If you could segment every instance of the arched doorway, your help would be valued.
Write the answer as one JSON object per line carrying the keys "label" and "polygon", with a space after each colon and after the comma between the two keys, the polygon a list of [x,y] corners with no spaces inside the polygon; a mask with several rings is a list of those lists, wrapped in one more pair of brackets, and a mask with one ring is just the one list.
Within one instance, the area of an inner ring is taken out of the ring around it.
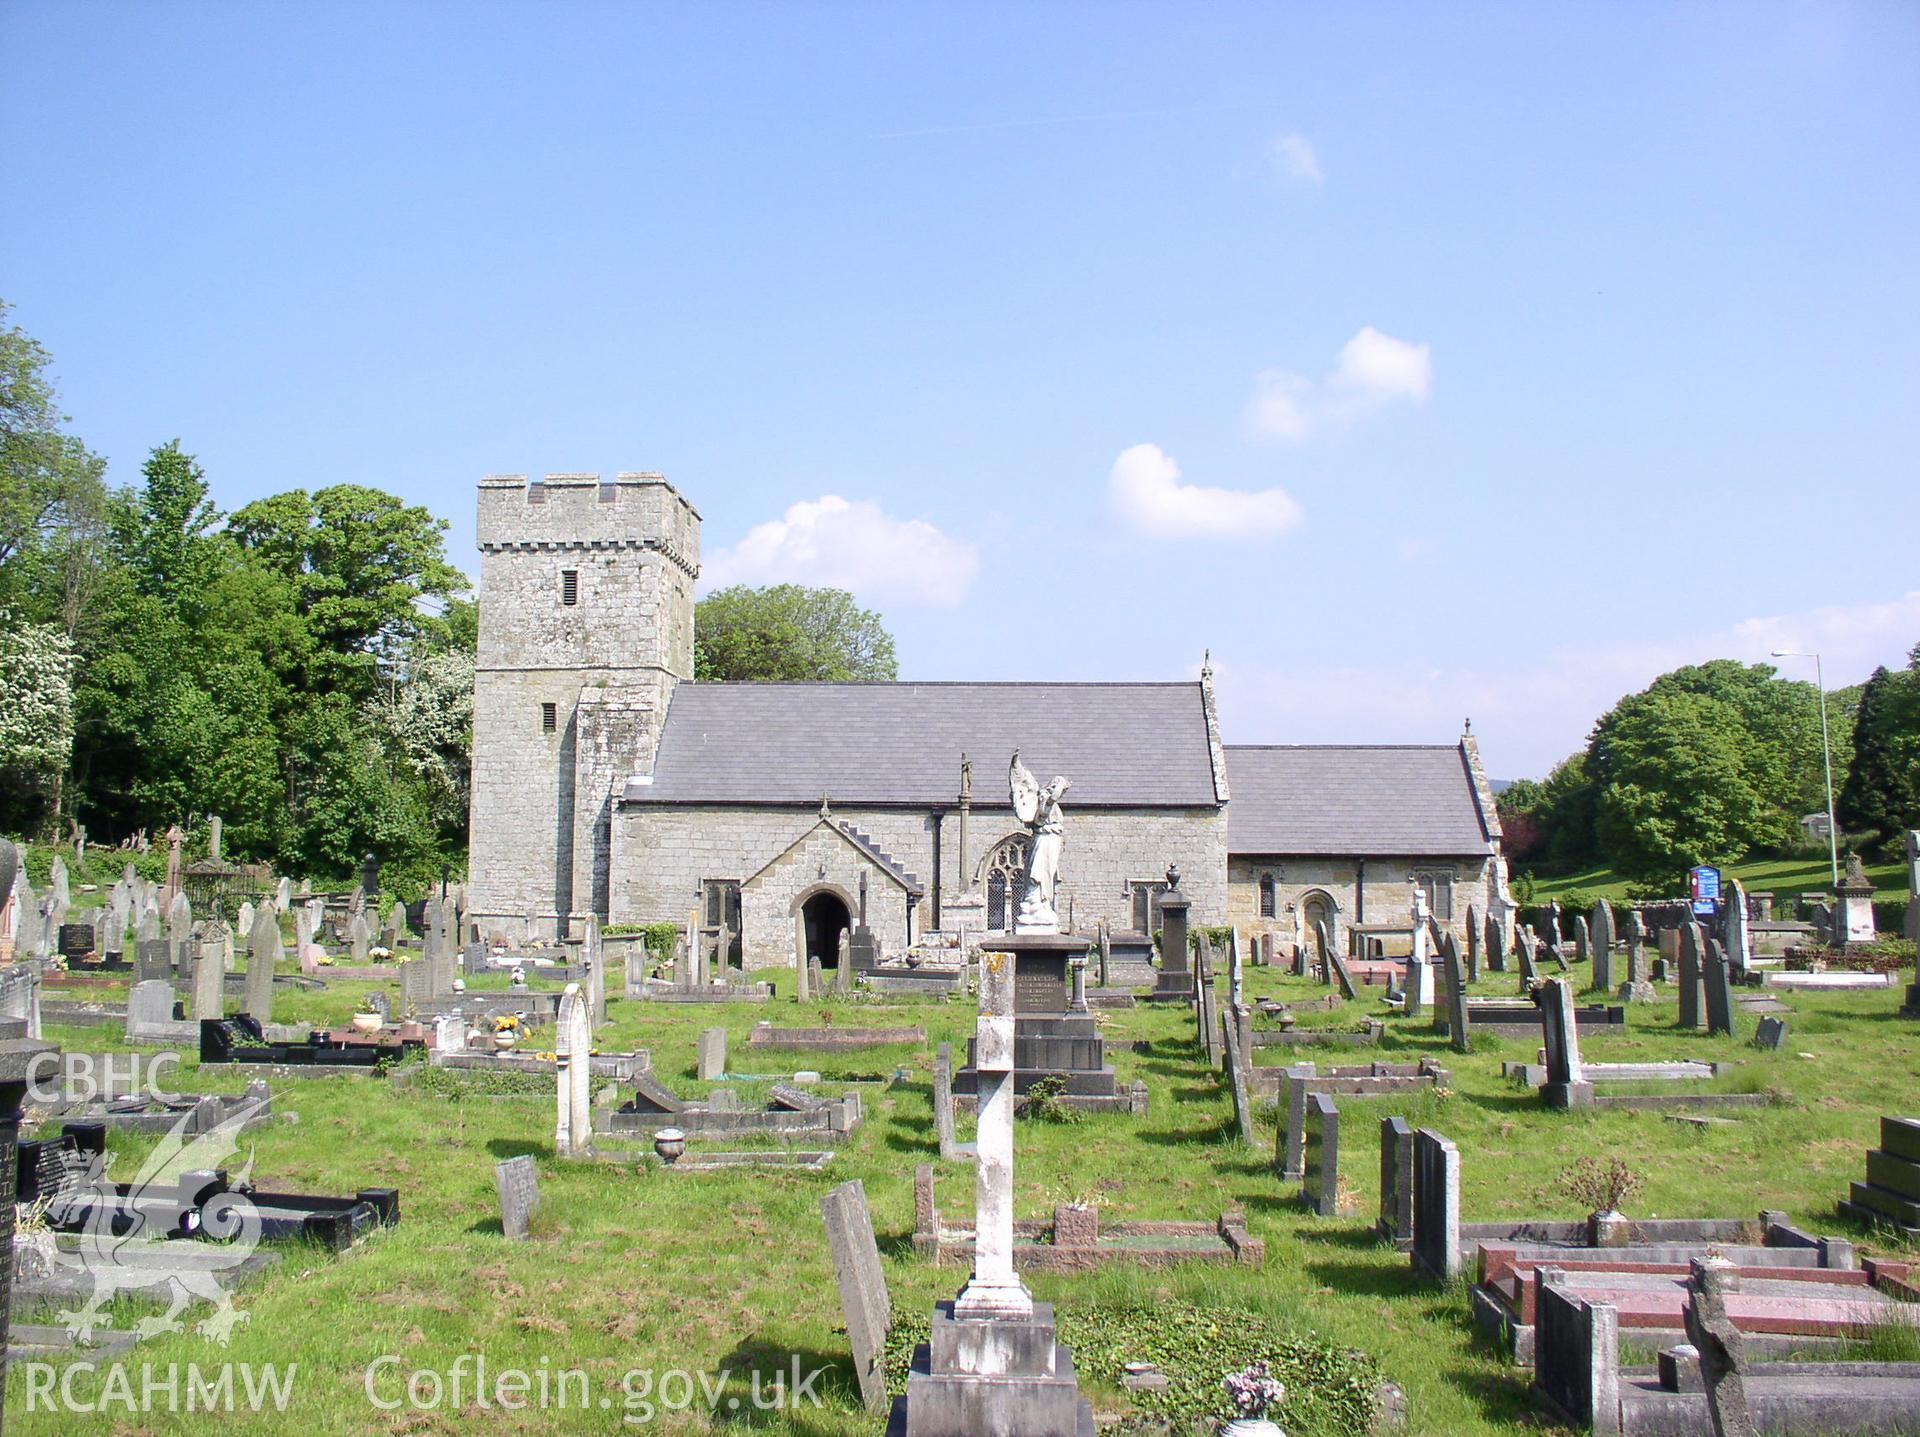
{"label": "arched doorway", "polygon": [[837,968],[841,934],[850,929],[850,913],[846,902],[834,892],[823,890],[809,897],[802,906],[806,946],[809,959],[817,959],[825,970]]}
{"label": "arched doorway", "polygon": [[1025,834],[1017,834],[1007,838],[990,851],[985,861],[987,908],[986,926],[989,931],[1010,931],[1029,886],[1028,870],[1031,853],[1031,838]]}
{"label": "arched doorway", "polygon": [[1311,950],[1315,942],[1318,924],[1325,923],[1329,946],[1338,947],[1337,908],[1332,897],[1323,891],[1313,890],[1302,896],[1300,903],[1305,941]]}

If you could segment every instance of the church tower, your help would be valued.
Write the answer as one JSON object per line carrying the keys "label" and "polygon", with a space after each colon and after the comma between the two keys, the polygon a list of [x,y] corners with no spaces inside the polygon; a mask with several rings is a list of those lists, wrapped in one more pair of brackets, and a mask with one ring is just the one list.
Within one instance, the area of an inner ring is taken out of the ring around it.
{"label": "church tower", "polygon": [[694,584],[699,571],[699,514],[660,474],[623,472],[609,482],[593,474],[488,476],[479,486],[477,538],[482,558],[474,702],[468,912],[485,935],[562,936],[590,913],[607,915],[610,821],[616,792],[632,773],[648,771],[675,682],[693,677]]}

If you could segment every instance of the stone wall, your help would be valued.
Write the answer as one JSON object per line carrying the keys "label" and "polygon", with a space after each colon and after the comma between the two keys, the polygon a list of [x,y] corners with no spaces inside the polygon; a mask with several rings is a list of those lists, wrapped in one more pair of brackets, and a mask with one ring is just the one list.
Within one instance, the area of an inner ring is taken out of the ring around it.
{"label": "stone wall", "polygon": [[[1332,937],[1337,946],[1343,946],[1346,926],[1356,920],[1359,863],[1349,858],[1232,855],[1228,864],[1229,889],[1226,921],[1239,926],[1244,939],[1268,931],[1286,943],[1294,939],[1294,919],[1287,907],[1302,904],[1310,893],[1324,892],[1335,901],[1338,922]],[[1364,923],[1411,923],[1413,887],[1410,880],[1415,873],[1453,874],[1451,917],[1440,924],[1465,942],[1467,906],[1475,903],[1484,914],[1493,873],[1493,858],[1485,854],[1446,858],[1368,857],[1365,861]],[[1270,872],[1275,878],[1275,917],[1260,917],[1260,880]]]}
{"label": "stone wall", "polygon": [[[609,918],[614,922],[684,921],[704,879],[748,880],[819,823],[818,809],[636,804],[615,807]],[[1217,809],[1075,809],[1068,807],[1067,848],[1057,898],[1063,918],[1071,907],[1076,931],[1094,932],[1103,918],[1121,929],[1131,925],[1128,881],[1163,880],[1168,863],[1178,862],[1196,923],[1224,922],[1227,903],[1224,811]],[[934,817],[925,810],[834,807],[834,819],[851,824],[917,879],[926,892],[914,930],[932,925]],[[747,967],[782,965],[793,961],[793,917],[776,895],[796,896],[804,886],[795,875],[769,875],[742,892]],[[1021,831],[1009,809],[975,807],[971,818],[966,882],[983,883],[986,858],[1003,839]],[[898,889],[870,876],[870,913],[877,938],[890,950],[904,945],[904,911],[889,907],[883,920],[871,907],[878,898],[896,904]],[[949,898],[963,889],[956,815],[947,812],[942,827],[942,893]],[[855,893],[859,864],[850,847],[846,859],[829,858],[829,879]],[[818,873],[819,854],[811,871],[798,864],[796,874]],[[766,891],[761,900],[750,899],[755,886]]]}
{"label": "stone wall", "polygon": [[[482,554],[470,834],[470,913],[484,931],[523,935],[530,914],[535,937],[565,931],[569,919],[600,907],[608,885],[611,797],[633,771],[649,766],[673,683],[692,673],[693,584],[698,571],[699,516],[660,475],[623,474],[605,484],[595,475],[553,475],[531,485],[521,476],[490,476],[480,487],[477,537]],[[575,575],[574,604],[565,603],[564,574]],[[554,705],[554,727],[544,728],[544,704]]]}

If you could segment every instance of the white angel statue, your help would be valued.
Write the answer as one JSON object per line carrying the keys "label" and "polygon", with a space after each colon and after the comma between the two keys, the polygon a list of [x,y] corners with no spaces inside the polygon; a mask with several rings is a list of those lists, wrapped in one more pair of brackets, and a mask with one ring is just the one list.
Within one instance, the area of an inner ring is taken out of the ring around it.
{"label": "white angel statue", "polygon": [[1029,828],[1032,836],[1027,891],[1019,906],[1014,925],[1015,933],[1058,933],[1059,923],[1055,905],[1055,892],[1064,840],[1064,822],[1059,800],[1070,786],[1070,780],[1059,775],[1043,788],[1020,760],[1019,751],[1014,751],[1010,766],[1010,791],[1016,817]]}

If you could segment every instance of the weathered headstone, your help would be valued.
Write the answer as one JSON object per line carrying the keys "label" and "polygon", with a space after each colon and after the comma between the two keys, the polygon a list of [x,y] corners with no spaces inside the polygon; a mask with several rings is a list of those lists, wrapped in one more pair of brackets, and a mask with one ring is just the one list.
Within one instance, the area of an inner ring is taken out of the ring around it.
{"label": "weathered headstone", "polygon": [[1357,988],[1341,954],[1330,944],[1325,921],[1316,921],[1316,942],[1322,962],[1330,964],[1333,976],[1344,999],[1353,1000],[1357,999]]}
{"label": "weathered headstone", "polygon": [[503,1233],[508,1239],[523,1240],[528,1236],[530,1216],[538,1204],[537,1178],[533,1158],[529,1155],[520,1155],[495,1164],[496,1182]]}
{"label": "weathered headstone", "polygon": [[1764,1049],[1777,1050],[1783,1047],[1788,1031],[1787,1019],[1776,1014],[1760,1017],[1754,1041],[1755,1045]]}
{"label": "weathered headstone", "polygon": [[218,939],[203,939],[194,945],[196,950],[193,969],[192,1017],[197,1021],[224,1017],[223,1004],[225,963],[224,946]]}
{"label": "weathered headstone", "polygon": [[1530,929],[1516,929],[1515,942],[1515,951],[1518,963],[1521,992],[1525,993],[1540,979],[1536,958],[1537,941]]}
{"label": "weathered headstone", "polygon": [[590,1076],[591,1034],[586,1001],[578,984],[569,984],[563,992],[556,1021],[557,1094],[556,1153],[564,1157],[586,1156],[591,1149]]}
{"label": "weathered headstone", "polygon": [[1756,1437],[1757,1431],[1747,1400],[1742,1372],[1745,1338],[1727,1312],[1727,1295],[1742,1289],[1737,1266],[1725,1258],[1691,1258],[1684,1318],[1688,1339],[1696,1351],[1715,1437]]}
{"label": "weathered headstone", "polygon": [[1323,1092],[1308,1095],[1302,1197],[1319,1217],[1335,1217],[1339,1215],[1338,1192],[1339,1115],[1333,1097]]}
{"label": "weathered headstone", "polygon": [[938,1045],[934,1059],[932,1096],[936,1134],[940,1158],[944,1160],[953,1159],[957,1151],[952,1098],[952,1046],[950,1042],[943,1042]]}
{"label": "weathered headstone", "polygon": [[352,960],[355,965],[366,965],[372,936],[370,926],[364,913],[357,913],[352,916],[348,930],[348,936]]}
{"label": "weathered headstone", "polygon": [[1098,984],[1103,989],[1109,986],[1112,945],[1109,921],[1103,918],[1100,923],[1098,934]]}
{"label": "weathered headstone", "polygon": [[794,925],[795,975],[795,1001],[803,1004],[811,1001],[810,986],[810,964],[807,946],[807,929],[806,918],[803,910],[796,910],[793,916]]}
{"label": "weathered headstone", "polygon": [[697,1062],[696,1077],[703,1082],[719,1078],[724,1074],[726,1068],[727,1030],[723,1027],[712,1027],[701,1031],[697,1041]]}
{"label": "weathered headstone", "polygon": [[170,980],[172,973],[169,948],[166,939],[138,940],[135,950],[135,968],[137,981],[158,980]]}
{"label": "weathered headstone", "polygon": [[837,967],[834,986],[837,992],[843,994],[850,992],[852,988],[853,968],[849,933],[843,928],[839,933],[837,952]]}
{"label": "weathered headstone", "polygon": [[855,1180],[833,1188],[820,1200],[829,1246],[863,1403],[870,1412],[885,1412],[890,1404],[883,1364],[885,1341],[892,1313],[862,1182]]}
{"label": "weathered headstone", "polygon": [[250,900],[244,900],[240,905],[236,915],[236,928],[238,932],[250,934],[253,930],[255,915],[255,904]]}
{"label": "weathered headstone", "polygon": [[1735,974],[1744,974],[1750,968],[1752,953],[1747,894],[1737,878],[1729,878],[1727,884],[1729,891],[1723,910],[1723,939],[1728,964]]}
{"label": "weathered headstone", "polygon": [[1505,972],[1506,945],[1502,923],[1496,912],[1489,911],[1483,919],[1487,969],[1492,972]]}
{"label": "weathered headstone", "polygon": [[1566,980],[1552,978],[1540,990],[1547,1074],[1542,1096],[1550,1107],[1590,1107],[1593,1097],[1593,1085],[1585,1076],[1579,1050],[1577,1025],[1571,988]]}
{"label": "weathered headstone", "polygon": [[595,1030],[604,1027],[607,1021],[607,1008],[604,953],[598,916],[590,913],[583,926],[580,956],[587,969],[587,998],[589,1022]]}
{"label": "weathered headstone", "polygon": [[1735,1036],[1735,1011],[1731,981],[1731,964],[1726,952],[1716,939],[1708,943],[1703,966],[1704,1005],[1708,1032],[1712,1035]]}
{"label": "weathered headstone", "polygon": [[1249,1055],[1241,1048],[1238,1023],[1230,1022],[1225,1025],[1225,1052],[1227,1073],[1239,1142],[1250,1146],[1256,1141],[1250,1087],[1250,1075],[1247,1069]]}
{"label": "weathered headstone", "polygon": [[1585,962],[1589,960],[1592,946],[1590,926],[1586,915],[1576,915],[1573,922],[1573,938],[1576,962]]}
{"label": "weathered headstone", "polygon": [[184,891],[175,894],[169,905],[167,917],[167,937],[170,955],[176,974],[184,978],[189,974],[191,965],[192,918],[191,905]]}
{"label": "weathered headstone", "polygon": [[1458,948],[1452,933],[1448,932],[1443,939],[1441,947],[1442,964],[1446,981],[1450,1046],[1454,1051],[1465,1053],[1470,1049],[1469,1009],[1466,987],[1466,978]]}
{"label": "weathered headstone", "polygon": [[1380,1127],[1380,1204],[1377,1228],[1380,1234],[1403,1250],[1411,1245],[1413,1234],[1413,1129],[1403,1117],[1392,1116],[1381,1119]]}
{"label": "weathered headstone", "polygon": [[1611,906],[1602,898],[1594,905],[1590,927],[1592,986],[1605,994],[1613,989],[1612,949],[1615,941],[1614,921]]}
{"label": "weathered headstone", "polygon": [[71,906],[71,894],[68,870],[63,858],[57,855],[52,860],[49,876],[49,893],[63,906]]}
{"label": "weathered headstone", "polygon": [[173,1022],[174,994],[171,983],[161,979],[149,979],[135,983],[129,993],[125,1031],[127,1042],[139,1042],[154,1034],[164,1032]]}
{"label": "weathered headstone", "polygon": [[1703,954],[1704,942],[1700,926],[1690,921],[1681,926],[1678,957],[1679,1005],[1678,1026],[1685,1029],[1699,1029],[1703,1022]]}
{"label": "weathered headstone", "polygon": [[1467,979],[1470,983],[1479,981],[1481,974],[1481,961],[1480,952],[1484,934],[1484,927],[1477,906],[1470,903],[1467,910],[1466,926],[1467,946],[1465,957]]}
{"label": "weathered headstone", "polygon": [[271,904],[263,903],[256,912],[249,939],[249,957],[244,992],[244,1010],[263,1025],[271,1021],[275,968],[282,954],[283,943],[277,913]]}
{"label": "weathered headstone", "polygon": [[1625,960],[1625,980],[1617,991],[1617,997],[1627,1001],[1649,1001],[1656,995],[1645,970],[1643,949],[1644,935],[1643,922],[1637,909],[1628,908],[1623,922],[1626,949]]}

